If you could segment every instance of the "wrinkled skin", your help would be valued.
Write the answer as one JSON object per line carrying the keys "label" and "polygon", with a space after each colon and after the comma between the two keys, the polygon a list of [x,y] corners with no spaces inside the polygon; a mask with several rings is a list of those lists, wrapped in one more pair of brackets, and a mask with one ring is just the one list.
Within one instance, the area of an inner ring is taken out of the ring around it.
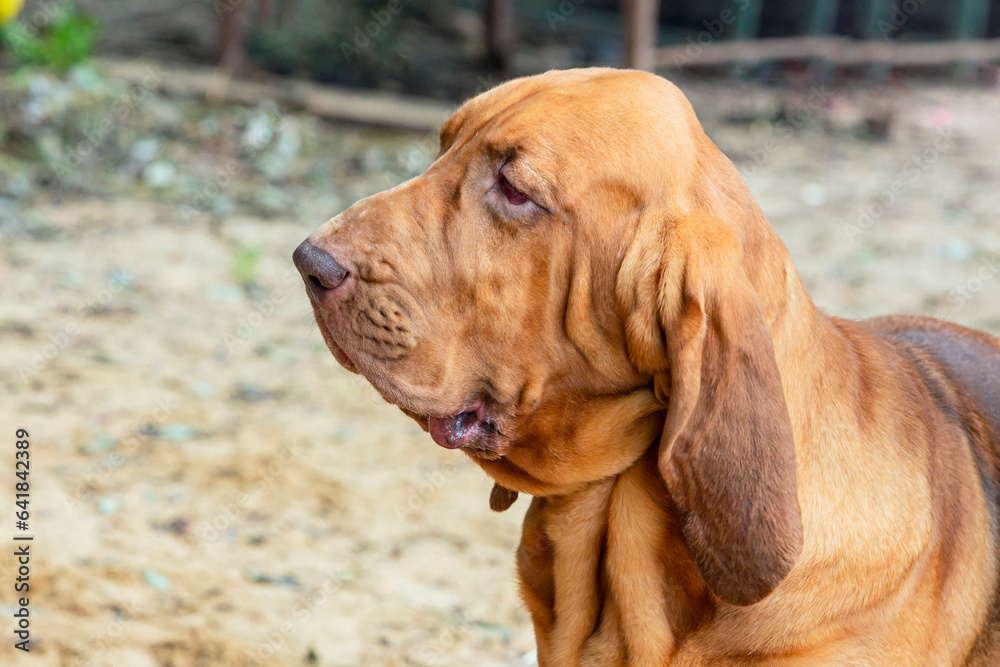
{"label": "wrinkled skin", "polygon": [[928,318],[897,317],[858,323],[829,316],[814,307],[786,250],[733,166],[703,132],[688,102],[670,82],[646,73],[596,69],[555,72],[507,83],[468,102],[441,130],[441,153],[424,175],[360,202],[321,227],[296,253],[322,334],[337,359],[424,426],[439,445],[464,451],[497,482],[490,506],[504,510],[519,491],[533,495],[517,557],[522,596],[533,618],[541,667],[872,665],[1000,665],[1000,528],[1000,342],[989,335]]}
{"label": "wrinkled skin", "polygon": [[[331,351],[346,369],[363,374],[384,397],[414,418],[444,446],[460,446],[470,457],[486,465],[511,488],[527,492],[563,491],[625,468],[649,446],[650,439],[625,452],[588,453],[585,467],[560,465],[579,448],[589,420],[624,423],[653,437],[662,405],[653,399],[649,376],[639,372],[628,359],[615,288],[628,243],[642,206],[629,160],[611,155],[606,133],[641,149],[651,134],[668,132],[655,90],[648,95],[650,126],[635,124],[636,107],[611,94],[603,78],[622,76],[618,71],[550,74],[508,83],[469,102],[441,130],[441,153],[423,175],[359,202],[321,227],[310,239],[347,269],[349,278],[333,293],[313,302],[317,321]],[[607,156],[600,163],[587,158],[595,153]],[[599,118],[604,132],[591,132]]]}

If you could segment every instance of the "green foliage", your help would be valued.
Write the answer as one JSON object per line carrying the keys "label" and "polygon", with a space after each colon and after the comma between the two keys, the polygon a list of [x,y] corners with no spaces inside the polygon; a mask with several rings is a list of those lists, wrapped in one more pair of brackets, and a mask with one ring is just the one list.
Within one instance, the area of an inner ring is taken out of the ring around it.
{"label": "green foliage", "polygon": [[74,65],[86,59],[92,54],[96,32],[96,25],[91,16],[78,12],[71,2],[62,2],[55,6],[47,25],[35,26],[16,21],[0,27],[0,42],[14,54],[17,59],[26,64],[37,65],[64,72]]}
{"label": "green foliage", "polygon": [[230,268],[231,274],[236,282],[244,288],[256,283],[256,273],[257,265],[261,255],[261,249],[257,247],[239,245],[234,252]]}

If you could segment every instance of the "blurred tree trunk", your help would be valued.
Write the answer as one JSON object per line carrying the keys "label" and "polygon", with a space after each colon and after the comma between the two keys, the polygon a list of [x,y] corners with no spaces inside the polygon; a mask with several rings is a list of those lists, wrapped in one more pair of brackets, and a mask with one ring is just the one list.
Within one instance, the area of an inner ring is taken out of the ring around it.
{"label": "blurred tree trunk", "polygon": [[219,64],[221,68],[230,71],[236,71],[242,66],[245,52],[244,36],[242,27],[242,23],[246,8],[246,0],[221,0],[218,6],[219,22]]}
{"label": "blurred tree trunk", "polygon": [[624,0],[623,6],[625,22],[624,46],[626,67],[640,70],[653,71],[655,64],[656,38],[658,32],[659,0]]}
{"label": "blurred tree trunk", "polygon": [[513,23],[512,0],[487,0],[485,7],[485,20],[487,47],[487,63],[490,68],[502,71],[507,69],[513,37]]}

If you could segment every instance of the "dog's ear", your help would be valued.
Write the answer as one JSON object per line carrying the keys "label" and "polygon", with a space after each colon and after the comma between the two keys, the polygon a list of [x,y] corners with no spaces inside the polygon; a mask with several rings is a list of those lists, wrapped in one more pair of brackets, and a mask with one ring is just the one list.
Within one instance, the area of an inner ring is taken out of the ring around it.
{"label": "dog's ear", "polygon": [[[794,566],[802,547],[802,524],[797,497],[795,455],[790,419],[762,303],[741,265],[743,250],[739,237],[728,224],[662,224],[627,255],[619,275],[618,296],[627,306],[625,320],[630,356],[637,369],[652,376],[657,397],[668,406],[659,452],[659,469],[683,515],[683,532],[704,580],[715,595],[732,604],[751,605],[769,594]],[[650,254],[650,246],[661,249]]]}
{"label": "dog's ear", "polygon": [[518,493],[502,486],[498,483],[494,483],[490,496],[489,502],[491,510],[498,512],[503,512],[511,507],[518,497]]}

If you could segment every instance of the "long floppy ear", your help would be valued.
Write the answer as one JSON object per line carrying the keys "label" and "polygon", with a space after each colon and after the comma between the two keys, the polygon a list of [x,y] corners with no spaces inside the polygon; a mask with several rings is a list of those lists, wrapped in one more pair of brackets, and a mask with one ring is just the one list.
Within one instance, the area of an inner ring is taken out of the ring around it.
{"label": "long floppy ear", "polygon": [[[796,490],[795,454],[791,424],[762,304],[741,265],[743,250],[738,236],[729,226],[710,224],[671,224],[647,241],[646,250],[629,253],[622,271],[632,276],[629,298],[631,309],[626,321],[630,353],[637,368],[653,376],[657,396],[669,406],[659,452],[659,467],[671,494],[683,514],[683,534],[707,585],[719,598],[736,605],[751,605],[769,594],[794,566],[802,547],[802,525]],[[662,257],[648,252],[649,242],[662,249]]]}

